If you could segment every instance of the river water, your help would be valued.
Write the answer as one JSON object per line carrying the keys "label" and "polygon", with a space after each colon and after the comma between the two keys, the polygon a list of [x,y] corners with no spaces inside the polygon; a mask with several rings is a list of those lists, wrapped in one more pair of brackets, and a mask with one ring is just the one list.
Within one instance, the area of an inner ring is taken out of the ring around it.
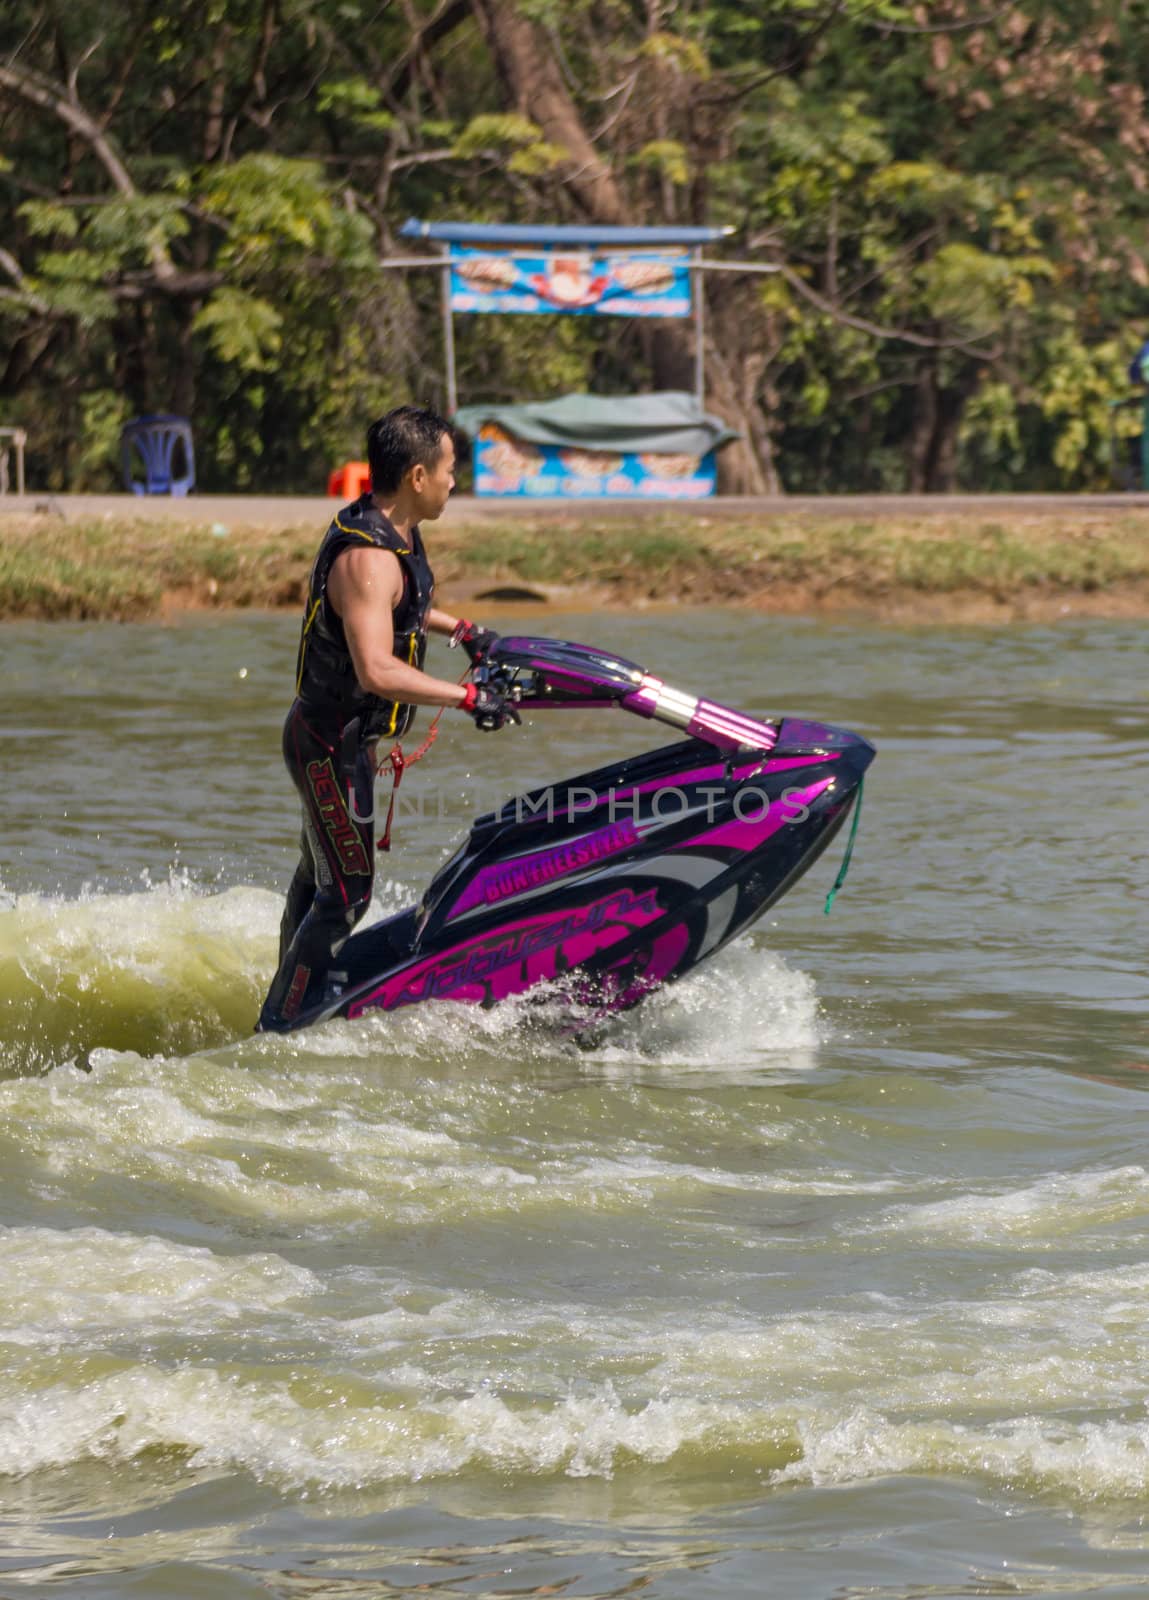
{"label": "river water", "polygon": [[[1149,692],[1140,625],[897,630],[776,620],[747,613],[671,612],[545,617],[531,626],[630,654],[677,683],[762,715],[783,710],[857,728],[877,744],[851,876],[830,917],[822,912],[842,843],[745,939],[692,980],[620,1021],[593,1050],[538,1032],[513,1009],[426,1008],[282,1039],[249,1034],[270,970],[298,821],[276,744],[294,657],[295,618],[243,616],[163,627],[5,625],[0,715],[0,1594],[105,1597],[599,1596],[755,1597],[1144,1594],[1149,1578]],[[401,816],[378,898],[387,911],[413,898],[478,804],[654,741],[651,728],[614,713],[562,713],[489,737],[448,713],[437,745],[404,783],[424,817]]]}

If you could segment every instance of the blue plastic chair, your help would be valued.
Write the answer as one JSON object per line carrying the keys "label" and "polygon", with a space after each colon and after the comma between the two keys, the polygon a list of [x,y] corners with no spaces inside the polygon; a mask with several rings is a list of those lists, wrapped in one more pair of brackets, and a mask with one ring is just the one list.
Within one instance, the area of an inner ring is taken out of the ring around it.
{"label": "blue plastic chair", "polygon": [[[121,431],[121,460],[125,487],[137,495],[169,494],[175,496],[186,496],[195,485],[194,452],[191,426],[187,419],[178,415],[158,414],[138,417],[127,423]],[[180,476],[173,476],[173,458],[177,444],[183,444],[186,471]],[[133,450],[137,452],[144,471],[143,482],[136,477]]]}

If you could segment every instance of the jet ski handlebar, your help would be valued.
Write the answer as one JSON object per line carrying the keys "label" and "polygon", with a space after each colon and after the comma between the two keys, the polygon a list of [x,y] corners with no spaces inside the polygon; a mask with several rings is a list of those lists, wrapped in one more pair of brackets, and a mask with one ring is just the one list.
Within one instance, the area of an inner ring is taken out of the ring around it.
{"label": "jet ski handlebar", "polygon": [[727,753],[739,750],[769,751],[778,738],[778,725],[758,720],[718,704],[677,690],[631,661],[580,644],[540,637],[500,637],[472,675],[477,683],[488,683],[515,704],[528,709],[565,706],[604,707],[617,705],[636,715],[666,723]]}

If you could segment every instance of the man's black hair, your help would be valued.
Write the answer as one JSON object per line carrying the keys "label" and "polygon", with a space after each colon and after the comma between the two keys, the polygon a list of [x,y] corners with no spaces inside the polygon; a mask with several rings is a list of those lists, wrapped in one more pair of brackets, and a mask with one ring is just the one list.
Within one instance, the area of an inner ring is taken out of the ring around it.
{"label": "man's black hair", "polygon": [[439,459],[444,436],[453,436],[453,429],[447,421],[429,408],[412,405],[404,405],[390,411],[371,425],[367,434],[367,449],[373,492],[386,494],[398,491],[408,470],[419,463],[430,471]]}

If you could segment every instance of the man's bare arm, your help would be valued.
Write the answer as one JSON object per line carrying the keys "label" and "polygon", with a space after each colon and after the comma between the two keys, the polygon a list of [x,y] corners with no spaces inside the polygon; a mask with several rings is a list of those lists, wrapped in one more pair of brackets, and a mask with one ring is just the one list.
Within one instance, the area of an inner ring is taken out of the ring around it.
{"label": "man's bare arm", "polygon": [[403,577],[398,558],[390,551],[364,547],[344,551],[335,561],[328,582],[328,595],[341,619],[358,682],[365,692],[405,704],[427,706],[461,706],[466,693],[464,686],[437,679],[394,656],[393,610],[402,599]]}
{"label": "man's bare arm", "polygon": [[461,620],[437,608],[432,608],[429,612],[427,618],[427,626],[430,631],[451,636]]}

